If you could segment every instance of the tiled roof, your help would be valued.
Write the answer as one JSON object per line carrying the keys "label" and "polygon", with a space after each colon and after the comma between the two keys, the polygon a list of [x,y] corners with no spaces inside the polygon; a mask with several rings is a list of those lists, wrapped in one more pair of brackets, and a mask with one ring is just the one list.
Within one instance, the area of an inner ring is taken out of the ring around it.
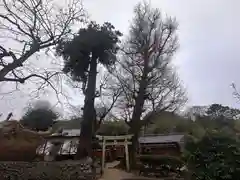
{"label": "tiled roof", "polygon": [[[139,142],[142,143],[162,143],[175,142],[179,142],[183,141],[184,135],[182,134],[173,134],[169,135],[158,135],[144,136],[139,138]],[[81,131],[79,130],[81,129],[64,129],[62,133],[62,135],[67,136],[79,136]]]}
{"label": "tiled roof", "polygon": [[140,137],[139,139],[139,143],[147,143],[151,144],[158,143],[164,143],[175,142],[179,143],[183,141],[184,135],[157,135],[155,136],[150,136]]}
{"label": "tiled roof", "polygon": [[[146,143],[152,144],[157,143],[169,143],[173,142],[182,143],[184,136],[185,135],[157,135],[153,136],[149,136],[141,137],[139,138],[139,142],[143,144]],[[74,139],[76,140],[66,140],[63,145],[61,149],[61,153],[58,154],[75,154],[77,150],[78,140]],[[63,129],[63,134],[65,133],[69,133],[64,135],[66,136],[79,136],[80,134],[80,130],[78,129],[65,129],[64,131]],[[52,146],[53,145],[49,142],[47,142],[46,151],[45,149],[45,154],[49,154],[49,150]],[[37,150],[38,153],[43,153],[44,145],[41,145]],[[69,145],[72,144],[71,146]]]}
{"label": "tiled roof", "polygon": [[63,135],[66,134],[66,136],[80,136],[80,134],[81,130],[79,129],[64,129],[62,133]]}
{"label": "tiled roof", "polygon": [[58,121],[53,125],[53,129],[58,130],[60,128],[67,129],[71,129],[69,130],[74,129],[80,129],[81,125],[81,120],[79,119],[74,119],[72,120],[62,120]]}

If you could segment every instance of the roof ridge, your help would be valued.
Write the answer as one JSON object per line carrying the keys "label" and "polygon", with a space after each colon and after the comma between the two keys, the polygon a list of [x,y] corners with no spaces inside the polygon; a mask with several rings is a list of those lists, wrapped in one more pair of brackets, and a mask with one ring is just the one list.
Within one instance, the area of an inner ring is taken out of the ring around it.
{"label": "roof ridge", "polygon": [[145,134],[142,136],[140,137],[146,137],[159,136],[166,136],[179,135],[186,135],[183,133],[179,134],[181,133],[170,133],[168,134]]}

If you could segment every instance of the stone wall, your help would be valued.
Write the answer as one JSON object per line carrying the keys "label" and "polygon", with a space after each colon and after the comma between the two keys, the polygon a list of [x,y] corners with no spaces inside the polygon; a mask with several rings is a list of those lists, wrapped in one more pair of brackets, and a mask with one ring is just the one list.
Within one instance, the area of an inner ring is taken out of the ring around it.
{"label": "stone wall", "polygon": [[93,170],[89,164],[85,164],[81,162],[77,161],[70,161],[48,162],[11,162],[13,161],[5,162],[1,162],[0,160],[0,180],[91,180],[95,179],[96,175],[93,171]]}

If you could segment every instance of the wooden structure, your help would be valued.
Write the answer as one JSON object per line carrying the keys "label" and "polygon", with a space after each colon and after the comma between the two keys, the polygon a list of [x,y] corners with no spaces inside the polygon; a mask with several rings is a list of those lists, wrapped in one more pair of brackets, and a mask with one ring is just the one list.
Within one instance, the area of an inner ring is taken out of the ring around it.
{"label": "wooden structure", "polygon": [[180,156],[183,150],[184,146],[184,137],[186,136],[179,134],[171,134],[169,135],[152,135],[144,136],[139,138],[139,154],[150,154],[163,155]]}
{"label": "wooden structure", "polygon": [[[51,156],[51,151],[55,151],[54,159],[57,161],[72,159],[74,159],[74,157],[77,151],[77,147],[79,142],[79,136],[75,135],[53,135],[45,138],[45,142],[40,146],[37,148],[36,153],[37,153],[39,158],[43,160],[45,156]],[[93,155],[97,157],[101,158],[102,153],[98,151],[102,148],[101,147],[97,141],[93,141],[93,151],[94,149]],[[108,155],[110,154],[109,150],[108,152],[107,150]],[[46,161],[48,159],[47,157]]]}
{"label": "wooden structure", "polygon": [[102,170],[104,169],[105,165],[105,154],[106,146],[124,146],[125,150],[126,164],[127,171],[131,170],[130,169],[129,160],[129,156],[128,145],[132,144],[131,143],[130,141],[131,141],[133,135],[116,136],[101,136],[97,135],[96,137],[101,141],[102,149]]}
{"label": "wooden structure", "polygon": [[[150,135],[139,137],[139,148],[138,150],[139,154],[150,154],[165,155],[169,155],[180,156],[183,148],[184,140],[184,135],[180,134],[171,134],[167,135]],[[38,154],[41,156],[49,154],[49,150],[53,142],[62,142],[56,157],[57,161],[69,159],[73,159],[76,153],[80,133],[80,129],[71,129],[67,130],[64,130],[61,135],[57,134],[52,135],[45,138],[46,140],[45,144],[38,148]],[[121,158],[121,159],[125,158],[124,154],[126,154],[125,145],[124,146],[125,138],[127,137],[126,141],[130,144],[130,140],[133,135],[121,136],[103,136],[97,135],[98,147],[93,147],[93,156],[97,158],[97,159],[101,159],[103,155],[103,138],[105,138],[105,148],[105,152],[104,161],[112,161]]]}

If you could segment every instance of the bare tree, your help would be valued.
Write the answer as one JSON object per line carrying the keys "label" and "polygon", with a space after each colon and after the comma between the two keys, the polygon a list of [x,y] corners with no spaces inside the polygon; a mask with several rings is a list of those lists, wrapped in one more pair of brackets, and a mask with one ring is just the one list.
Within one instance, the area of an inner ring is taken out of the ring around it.
{"label": "bare tree", "polygon": [[[106,68],[101,67],[98,71],[99,76],[97,81],[96,96],[96,101],[94,106],[96,113],[95,123],[93,123],[93,132],[95,133],[99,130],[100,126],[106,119],[110,119],[112,114],[112,110],[113,110],[116,104],[118,99],[120,96],[122,92],[122,90],[116,86],[114,86],[115,83],[113,78],[110,73],[106,71]],[[68,104],[70,109],[71,109],[71,114],[73,114],[73,118],[78,118],[83,116],[83,106],[81,105],[74,105]],[[73,83],[70,85],[74,88],[78,88],[81,89],[82,85],[78,83],[74,83],[70,82]]]}
{"label": "bare tree", "polygon": [[233,95],[239,102],[240,100],[240,94],[238,89],[237,88],[235,83],[232,83],[231,85],[233,89]]}
{"label": "bare tree", "polygon": [[126,122],[130,128],[129,133],[133,134],[132,154],[131,157],[135,157],[136,148],[138,137],[141,127],[147,124],[153,116],[164,111],[175,111],[186,102],[185,92],[171,62],[172,58],[178,47],[177,34],[176,36],[177,24],[173,18],[162,18],[160,11],[151,7],[148,3],[140,3],[134,8],[135,16],[130,28],[130,34],[124,45],[123,52],[121,55],[116,72],[113,73],[117,83],[116,86],[122,89],[123,92],[118,102],[118,114],[124,117]]}
{"label": "bare tree", "polygon": [[122,89],[117,86],[113,85],[115,84],[114,80],[115,80],[113,76],[111,76],[111,72],[101,72],[103,76],[100,79],[99,91],[98,89],[97,92],[99,100],[95,106],[96,114],[97,115],[96,120],[95,126],[94,128],[96,133],[100,127],[103,121],[108,118],[111,118],[112,112],[112,111],[116,105],[118,100],[120,97],[122,93]]}
{"label": "bare tree", "polygon": [[[1,31],[0,40],[0,82],[8,82],[23,83],[27,80],[34,77],[39,78],[42,82],[39,86],[49,85],[53,88],[55,87],[50,83],[49,79],[60,73],[55,70],[45,70],[41,73],[35,72],[32,71],[29,65],[29,59],[43,51],[48,52],[61,41],[72,34],[72,25],[76,22],[82,22],[85,14],[80,0],[69,0],[67,4],[59,5],[59,2],[51,0],[1,0],[0,5],[0,33]],[[6,41],[11,42],[11,48],[7,48]]]}

